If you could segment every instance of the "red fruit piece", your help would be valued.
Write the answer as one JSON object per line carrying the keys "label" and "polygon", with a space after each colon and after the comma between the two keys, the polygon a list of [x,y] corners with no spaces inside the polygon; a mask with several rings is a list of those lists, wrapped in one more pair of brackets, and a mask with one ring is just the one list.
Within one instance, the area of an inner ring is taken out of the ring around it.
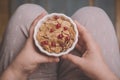
{"label": "red fruit piece", "polygon": [[57,20],[59,17],[58,16],[54,16],[55,19]]}
{"label": "red fruit piece", "polygon": [[65,41],[69,41],[70,39],[69,35],[68,37],[67,35],[65,38]]}
{"label": "red fruit piece", "polygon": [[58,44],[62,47],[64,47],[64,44],[60,44],[62,43]]}
{"label": "red fruit piece", "polygon": [[52,29],[50,29],[50,33],[54,32],[54,30]]}
{"label": "red fruit piece", "polygon": [[54,47],[56,47],[56,43],[55,42],[51,42],[51,46]]}
{"label": "red fruit piece", "polygon": [[58,23],[56,26],[56,29],[59,29],[61,26],[62,25]]}
{"label": "red fruit piece", "polygon": [[42,40],[41,45],[48,45],[48,41],[43,41]]}
{"label": "red fruit piece", "polygon": [[69,28],[65,27],[64,26],[64,30],[67,30]]}
{"label": "red fruit piece", "polygon": [[62,39],[64,37],[63,34],[59,34],[57,37],[58,39]]}

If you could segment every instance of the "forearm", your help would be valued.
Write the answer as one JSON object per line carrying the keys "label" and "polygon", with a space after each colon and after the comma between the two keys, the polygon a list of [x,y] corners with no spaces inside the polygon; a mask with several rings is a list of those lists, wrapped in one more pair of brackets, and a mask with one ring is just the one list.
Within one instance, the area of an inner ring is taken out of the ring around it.
{"label": "forearm", "polygon": [[111,72],[108,72],[110,73],[105,75],[107,76],[103,76],[103,75],[97,79],[100,80],[119,80],[117,76]]}
{"label": "forearm", "polygon": [[27,80],[27,79],[26,75],[25,75],[18,71],[14,70],[10,67],[8,67],[3,73],[0,78],[0,80]]}
{"label": "forearm", "polygon": [[95,79],[92,80],[119,80],[119,79],[112,71],[107,68],[108,69],[106,69],[102,71],[99,71],[101,72],[97,74]]}

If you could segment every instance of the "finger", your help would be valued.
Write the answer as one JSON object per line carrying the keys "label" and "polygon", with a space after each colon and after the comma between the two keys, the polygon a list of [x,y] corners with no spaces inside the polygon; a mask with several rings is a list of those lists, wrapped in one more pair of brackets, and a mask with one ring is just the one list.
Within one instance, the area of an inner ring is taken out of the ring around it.
{"label": "finger", "polygon": [[34,32],[34,28],[38,21],[43,18],[46,14],[45,10],[44,12],[43,12],[32,22],[29,33],[29,37],[32,38]]}
{"label": "finger", "polygon": [[90,48],[94,46],[94,41],[91,36],[89,32],[88,34],[88,31],[81,25],[76,21],[75,20],[76,26],[77,24],[78,29],[81,39],[83,39],[84,42],[87,48]]}
{"label": "finger", "polygon": [[57,57],[48,57],[47,60],[47,62],[59,62],[61,60]]}
{"label": "finger", "polygon": [[78,43],[80,46],[82,42],[83,44],[83,42],[79,34],[78,39]]}
{"label": "finger", "polygon": [[65,59],[69,60],[70,61],[76,65],[78,66],[82,65],[83,61],[82,58],[71,54],[66,54],[68,55],[63,55],[62,58]]}
{"label": "finger", "polygon": [[76,44],[75,49],[76,49],[80,52],[82,48],[81,47],[79,44]]}
{"label": "finger", "polygon": [[52,57],[44,55],[39,55],[39,60],[38,58],[39,63],[48,63],[55,62],[59,62],[60,61],[58,57]]}

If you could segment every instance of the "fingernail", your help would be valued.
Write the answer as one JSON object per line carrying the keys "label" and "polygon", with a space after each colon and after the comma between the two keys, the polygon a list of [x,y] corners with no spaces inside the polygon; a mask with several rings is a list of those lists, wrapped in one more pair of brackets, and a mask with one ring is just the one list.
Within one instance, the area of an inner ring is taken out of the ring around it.
{"label": "fingernail", "polygon": [[43,10],[42,15],[46,15],[47,13],[48,12],[44,11]]}
{"label": "fingernail", "polygon": [[60,61],[59,58],[56,58],[56,62],[59,62]]}

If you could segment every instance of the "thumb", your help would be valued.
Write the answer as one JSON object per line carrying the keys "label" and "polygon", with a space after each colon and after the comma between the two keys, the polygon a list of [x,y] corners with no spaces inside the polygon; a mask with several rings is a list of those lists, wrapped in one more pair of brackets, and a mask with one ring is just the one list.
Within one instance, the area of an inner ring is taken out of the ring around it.
{"label": "thumb", "polygon": [[62,58],[65,59],[69,60],[70,61],[76,65],[80,67],[82,65],[83,61],[84,60],[80,57],[70,54],[65,54],[67,55],[63,55]]}
{"label": "thumb", "polygon": [[58,57],[54,57],[43,55],[39,54],[38,62],[41,63],[50,63],[55,62],[59,62],[59,58]]}

